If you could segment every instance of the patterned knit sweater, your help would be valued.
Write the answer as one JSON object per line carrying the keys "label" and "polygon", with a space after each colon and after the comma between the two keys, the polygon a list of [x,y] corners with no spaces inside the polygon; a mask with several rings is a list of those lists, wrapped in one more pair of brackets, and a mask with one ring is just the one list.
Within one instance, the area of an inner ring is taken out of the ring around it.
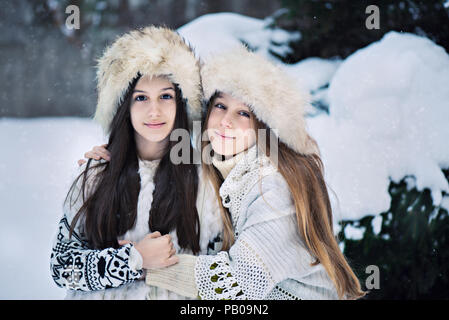
{"label": "patterned knit sweater", "polygon": [[[68,237],[71,223],[74,216],[82,204],[80,196],[74,205],[64,204],[63,215],[59,223],[58,230],[53,242],[50,265],[53,279],[58,286],[68,289],[66,299],[186,299],[186,298],[164,289],[153,287],[146,285],[143,279],[143,270],[137,268],[137,261],[142,258],[132,244],[127,244],[116,249],[108,248],[101,250],[90,249],[86,240],[80,232],[80,223],[78,223],[71,238]],[[202,177],[201,168],[199,168],[199,184],[197,206],[200,222],[200,246],[202,254],[207,254],[208,246],[214,242],[222,231],[222,225],[217,200],[212,188]],[[138,200],[137,220],[135,226],[119,239],[123,239],[137,242],[150,232],[148,225],[149,213],[151,207],[154,187],[153,177],[160,160],[151,161],[139,160],[139,173],[141,181],[141,188]],[[170,233],[177,253],[192,253],[188,250],[181,250],[177,241],[176,229]],[[91,173],[87,181],[89,187],[94,184],[95,173]],[[85,165],[80,168],[80,173],[85,169]],[[81,182],[75,187],[80,188]],[[77,195],[77,189],[74,194]]]}
{"label": "patterned knit sweater", "polygon": [[258,154],[257,147],[253,146],[238,161],[226,177],[219,191],[223,205],[229,209],[233,222],[235,242],[228,252],[222,251],[215,255],[201,255],[196,259],[195,270],[196,285],[201,299],[339,299],[335,287],[321,264],[310,266],[314,260],[308,251],[299,234],[297,226],[295,209],[287,183],[265,155]]}

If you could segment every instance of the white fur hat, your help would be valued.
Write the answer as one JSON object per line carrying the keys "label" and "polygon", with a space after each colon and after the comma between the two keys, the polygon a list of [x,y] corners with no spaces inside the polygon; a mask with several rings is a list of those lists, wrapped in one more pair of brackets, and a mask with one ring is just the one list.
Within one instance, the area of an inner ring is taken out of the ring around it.
{"label": "white fur hat", "polygon": [[242,46],[230,51],[212,56],[207,59],[201,69],[204,98],[208,101],[217,91],[229,94],[245,103],[259,120],[263,122],[272,129],[277,129],[278,139],[298,153],[305,154],[319,153],[313,139],[307,134],[304,113],[309,103],[310,96],[307,90],[302,89],[296,81],[292,79],[280,68],[259,55],[249,51],[246,47]]}
{"label": "white fur hat", "polygon": [[199,62],[193,51],[180,35],[171,29],[160,27],[150,26],[145,28],[132,31],[123,35],[114,41],[114,43],[105,50],[102,56],[98,61],[97,78],[98,98],[97,107],[94,119],[100,123],[106,133],[109,133],[112,120],[132,81],[139,73],[143,76],[167,76],[170,81],[178,85],[182,92],[183,98],[187,100],[187,110],[190,121],[199,120],[201,116],[201,97],[202,97]]}

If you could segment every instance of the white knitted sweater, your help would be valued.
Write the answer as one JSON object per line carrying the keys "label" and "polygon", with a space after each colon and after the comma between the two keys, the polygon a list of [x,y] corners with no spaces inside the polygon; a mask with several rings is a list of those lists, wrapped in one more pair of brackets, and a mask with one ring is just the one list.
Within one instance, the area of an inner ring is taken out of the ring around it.
{"label": "white knitted sweater", "polygon": [[197,259],[195,267],[195,275],[197,288],[202,299],[339,299],[335,287],[321,264],[311,266],[312,259],[301,238],[297,227],[295,209],[287,183],[265,155],[258,155],[257,146],[253,146],[237,163],[226,178],[220,189],[220,194],[224,206],[228,208],[232,217],[236,241],[228,252],[221,251],[216,255],[200,255]]}
{"label": "white knitted sweater", "polygon": [[[142,271],[134,269],[135,260],[141,256],[131,243],[117,249],[91,250],[79,232],[79,223],[77,226],[73,237],[69,240],[68,235],[69,227],[74,216],[81,205],[81,196],[78,200],[73,207],[64,206],[64,213],[59,225],[59,229],[54,240],[51,261],[51,269],[54,280],[58,286],[68,288],[67,275],[63,273],[68,267],[81,266],[78,270],[77,287],[67,291],[66,299],[186,299],[186,298],[164,289],[148,286],[142,278]],[[202,254],[207,254],[208,245],[221,233],[222,224],[216,197],[210,184],[203,178],[199,167],[199,182],[197,206],[200,222],[200,248]],[[152,203],[154,186],[153,177],[160,160],[151,161],[139,160],[139,171],[141,182],[141,188],[138,200],[136,225],[120,238],[137,242],[150,232],[148,225],[149,213]],[[191,253],[190,250],[181,250],[177,241],[176,229],[170,233],[177,253]],[[80,168],[80,172],[84,171],[85,165]],[[101,264],[105,265],[99,273]],[[89,177],[88,182],[94,181]]]}

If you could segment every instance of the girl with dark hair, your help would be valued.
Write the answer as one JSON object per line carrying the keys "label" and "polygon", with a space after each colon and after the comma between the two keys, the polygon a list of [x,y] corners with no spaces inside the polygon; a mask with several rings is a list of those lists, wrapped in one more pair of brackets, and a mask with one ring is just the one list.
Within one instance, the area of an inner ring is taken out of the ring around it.
{"label": "girl with dark hair", "polygon": [[[199,65],[191,49],[178,34],[168,28],[148,27],[124,35],[116,40],[104,53],[98,64],[98,102],[95,117],[109,135],[108,145],[109,161],[89,161],[81,166],[79,175],[70,188],[64,203],[64,211],[53,245],[51,257],[51,270],[53,279],[58,286],[69,289],[67,298],[78,299],[174,299],[185,298],[182,291],[176,294],[168,290],[145,285],[144,279],[147,269],[157,269],[178,263],[180,258],[174,253],[206,254],[209,244],[219,236],[222,227],[217,199],[193,162],[194,152],[190,141],[171,140],[171,133],[178,128],[188,133],[193,121],[200,118],[201,94]],[[187,143],[187,160],[175,165],[171,158],[176,143]]]}

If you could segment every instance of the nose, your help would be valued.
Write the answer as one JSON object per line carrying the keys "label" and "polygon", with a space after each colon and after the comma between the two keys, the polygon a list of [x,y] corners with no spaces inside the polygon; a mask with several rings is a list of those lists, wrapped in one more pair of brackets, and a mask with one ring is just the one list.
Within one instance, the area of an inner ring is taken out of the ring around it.
{"label": "nose", "polygon": [[220,122],[221,126],[223,126],[225,128],[232,128],[232,121],[231,116],[229,112],[226,112],[223,116]]}
{"label": "nose", "polygon": [[160,107],[157,101],[151,100],[150,100],[147,105],[147,113],[150,118],[158,118],[160,115]]}

